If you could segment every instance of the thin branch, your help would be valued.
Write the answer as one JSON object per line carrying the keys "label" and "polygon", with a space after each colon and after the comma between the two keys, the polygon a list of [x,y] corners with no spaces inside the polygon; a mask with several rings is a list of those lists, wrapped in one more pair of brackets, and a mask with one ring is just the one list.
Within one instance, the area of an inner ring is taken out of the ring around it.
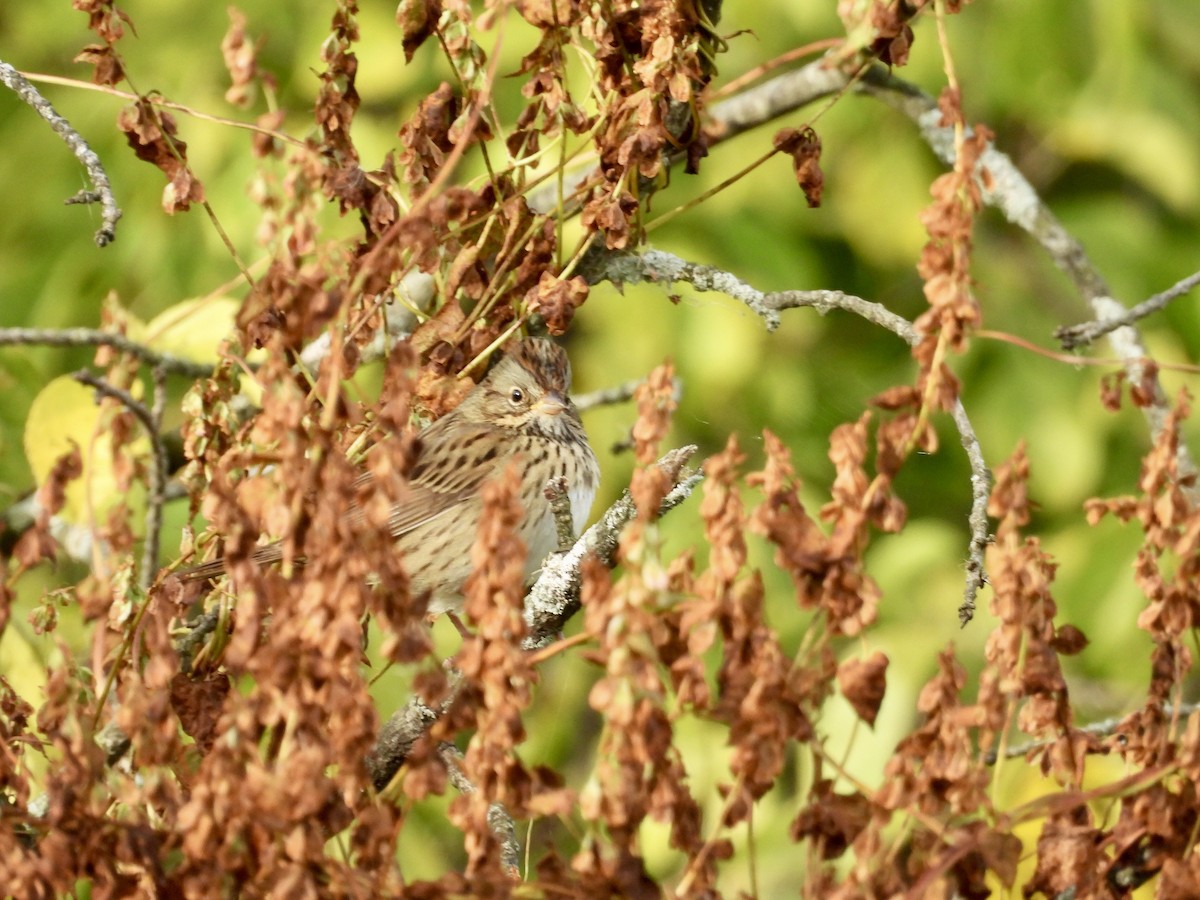
{"label": "thin branch", "polygon": [[11,345],[34,345],[79,347],[90,346],[109,346],[136,358],[148,365],[162,368],[165,373],[191,378],[207,377],[212,374],[213,366],[156,351],[121,334],[88,328],[43,329],[14,327],[0,329],[0,346]]}
{"label": "thin branch", "polygon": [[822,315],[836,309],[848,311],[899,336],[912,347],[920,341],[920,336],[911,322],[888,309],[881,304],[839,291],[827,290],[792,290],[763,295],[762,303],[772,310],[780,310],[796,308],[812,308]]}
{"label": "thin branch", "polygon": [[581,412],[605,405],[613,405],[626,402],[632,399],[637,388],[646,382],[644,378],[638,378],[610,387],[575,396],[572,398],[577,410]]}
{"label": "thin branch", "polygon": [[[577,409],[581,412],[605,405],[612,405],[627,402],[633,398],[638,387],[645,383],[646,378],[639,378],[630,380],[620,384],[579,395],[573,396],[572,400]],[[674,377],[672,397],[677,403],[682,396],[682,380]]]}
{"label": "thin branch", "polygon": [[1163,309],[1173,300],[1188,293],[1200,284],[1200,271],[1179,281],[1171,287],[1134,306],[1123,315],[1103,320],[1095,320],[1071,326],[1063,326],[1057,329],[1054,334],[1064,349],[1070,350],[1089,343],[1121,327],[1129,325]]}
{"label": "thin branch", "polygon": [[[1113,734],[1134,714],[1130,713],[1090,723],[1073,729],[1073,731],[1104,738]],[[1060,738],[1054,738],[1032,741],[1019,745],[1006,747],[1003,754],[1004,758],[1013,758],[1022,757],[1030,752],[1047,747],[1055,743]],[[1184,718],[1200,711],[1200,702],[1176,706],[1172,704],[1165,704],[1162,709],[1165,716]],[[984,758],[987,765],[994,765],[1000,757],[994,749],[986,753]]]}
{"label": "thin branch", "polygon": [[644,282],[671,284],[677,282],[686,282],[699,291],[719,291],[739,300],[764,319],[768,331],[775,331],[779,325],[778,312],[762,305],[763,293],[742,281],[730,273],[715,267],[693,263],[664,251],[648,249],[638,253],[611,252],[596,243],[589,251],[579,265],[578,272],[591,285],[606,280],[617,285]]}
{"label": "thin branch", "polygon": [[158,546],[162,520],[162,508],[165,501],[164,489],[168,476],[168,462],[166,449],[160,434],[162,415],[165,408],[165,373],[157,366],[154,372],[154,409],[148,408],[126,391],[115,386],[86,370],[76,371],[72,376],[76,381],[93,388],[100,394],[115,400],[128,409],[141,423],[146,431],[152,447],[153,464],[151,470],[142,569],[139,575],[139,586],[144,593],[148,591],[158,568]]}
{"label": "thin branch", "polygon": [[94,388],[98,393],[117,401],[131,411],[149,432],[153,429],[154,423],[152,411],[128,392],[111,384],[88,370],[80,370],[72,374],[72,378],[84,385]]}
{"label": "thin branch", "polygon": [[746,131],[844,90],[851,81],[841,70],[830,66],[822,59],[785,73],[711,106],[706,110],[712,122],[706,130],[713,142],[727,141]]}
{"label": "thin branch", "polygon": [[8,63],[0,61],[0,82],[14,92],[48,122],[53,131],[65,142],[86,170],[94,187],[93,191],[80,193],[66,203],[89,203],[100,202],[102,211],[102,225],[95,235],[94,240],[98,247],[103,247],[115,240],[115,227],[122,214],[116,203],[108,177],[99,158],[84,140],[27,79]]}
{"label": "thin branch", "polygon": [[[517,837],[513,819],[504,806],[498,803],[491,803],[488,808],[487,817],[488,827],[499,844],[501,865],[510,876],[518,877],[520,872],[521,846]],[[438,746],[438,753],[446,767],[450,782],[459,792],[465,795],[473,794],[478,790],[462,771],[461,763],[465,757],[452,743],[444,742]]]}
{"label": "thin branch", "polygon": [[[614,253],[600,249],[581,265],[581,273],[590,281],[681,281],[693,284],[700,290],[719,289],[740,300],[763,319],[769,331],[779,326],[779,311],[792,308],[811,307],[823,315],[835,308],[849,311],[897,335],[912,347],[918,343],[920,336],[912,323],[877,303],[839,291],[818,290],[765,293],[745,283],[733,275],[710,266],[699,266],[662,251],[650,250],[643,253]],[[986,511],[991,479],[976,434],[961,401],[956,401],[952,416],[970,464],[972,502],[968,522],[970,531],[963,602],[959,609],[960,622],[964,625],[973,617],[978,592],[986,582],[984,551],[990,540]]]}
{"label": "thin branch", "polygon": [[994,540],[988,526],[987,506],[992,482],[992,477],[984,459],[981,446],[961,399],[956,399],[952,414],[971,468],[972,505],[968,520],[970,535],[966,565],[966,579],[963,602],[959,609],[960,626],[965,626],[973,618],[976,607],[975,600],[987,579],[984,563],[984,556],[987,545]]}
{"label": "thin branch", "polygon": [[[956,399],[951,415],[957,429],[971,469],[972,504],[968,519],[970,538],[968,548],[963,602],[958,611],[961,626],[965,626],[974,616],[977,594],[987,580],[984,564],[985,548],[993,540],[988,527],[987,504],[992,478],[983,456],[982,449],[970,419],[960,399]],[[765,295],[762,303],[773,309],[811,307],[823,315],[832,309],[842,309],[853,313],[896,334],[912,347],[918,343],[920,336],[913,324],[880,304],[838,291],[787,291]]]}
{"label": "thin branch", "polygon": [[[980,157],[978,171],[987,177],[978,179],[984,202],[996,208],[1011,222],[1026,231],[1039,242],[1051,259],[1072,281],[1099,321],[1124,318],[1130,310],[1113,298],[1111,289],[1082,246],[1065,228],[1010,159],[989,141]],[[925,140],[942,161],[952,166],[954,159],[954,128],[942,124],[942,114],[935,100],[914,86],[891,75],[882,66],[869,69],[855,85],[856,90],[880,100],[903,113],[918,125]],[[1155,373],[1147,373],[1148,354],[1136,329],[1127,325],[1109,333],[1110,345],[1123,364],[1131,382],[1150,385],[1151,402],[1141,408],[1155,440],[1163,432],[1172,405]],[[1181,474],[1191,474],[1197,471],[1188,448],[1180,441],[1176,452]]]}

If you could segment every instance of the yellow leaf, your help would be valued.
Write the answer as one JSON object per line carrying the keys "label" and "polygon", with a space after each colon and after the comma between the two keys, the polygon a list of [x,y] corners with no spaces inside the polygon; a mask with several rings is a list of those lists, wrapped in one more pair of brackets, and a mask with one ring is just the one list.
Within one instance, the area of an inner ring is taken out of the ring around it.
{"label": "yellow leaf", "polygon": [[[121,499],[132,505],[144,497],[144,488],[135,492],[136,500],[118,486],[113,469],[113,447],[108,428],[112,413],[103,409],[95,402],[95,391],[78,383],[69,376],[60,376],[47,384],[33,400],[25,425],[24,447],[27,460],[39,486],[43,484],[58,459],[71,450],[74,444],[79,447],[83,463],[83,475],[68,486],[65,504],[59,515],[73,524],[87,524],[102,520],[112,506]],[[140,433],[124,451],[139,458],[148,458],[150,453],[149,439]]]}
{"label": "yellow leaf", "polygon": [[229,297],[203,297],[183,301],[162,312],[146,325],[144,341],[153,349],[200,363],[216,363],[219,359],[217,351],[222,341],[230,335],[240,303]]}

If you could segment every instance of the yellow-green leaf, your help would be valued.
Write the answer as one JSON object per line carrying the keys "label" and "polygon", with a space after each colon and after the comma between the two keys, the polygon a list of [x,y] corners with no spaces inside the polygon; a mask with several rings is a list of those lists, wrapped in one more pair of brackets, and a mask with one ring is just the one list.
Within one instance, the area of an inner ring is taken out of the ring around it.
{"label": "yellow-green leaf", "polygon": [[[68,486],[65,503],[60,515],[70,523],[84,524],[101,520],[118,500],[131,501],[130,493],[119,488],[113,469],[113,450],[111,436],[107,430],[111,412],[102,409],[95,401],[95,391],[78,383],[69,376],[61,376],[48,383],[33,400],[25,426],[24,447],[27,460],[39,486],[43,484],[58,459],[78,445],[83,462],[83,475]],[[140,457],[148,457],[150,452],[149,439],[142,433],[124,451]],[[144,494],[144,489],[136,492],[138,502]]]}
{"label": "yellow-green leaf", "polygon": [[214,363],[218,361],[217,351],[222,341],[228,337],[234,326],[235,317],[240,304],[236,299],[225,297],[202,297],[184,301],[166,309],[145,326],[145,342],[155,350],[201,363]]}

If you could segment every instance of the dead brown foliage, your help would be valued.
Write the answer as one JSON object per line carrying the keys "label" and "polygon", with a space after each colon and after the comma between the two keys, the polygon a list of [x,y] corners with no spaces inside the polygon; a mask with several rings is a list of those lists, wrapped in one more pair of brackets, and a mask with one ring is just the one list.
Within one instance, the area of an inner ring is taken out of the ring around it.
{"label": "dead brown foliage", "polygon": [[[146,594],[136,588],[132,513],[118,505],[102,528],[108,560],[68,590],[91,630],[84,655],[64,649],[36,706],[0,680],[0,885],[21,897],[64,897],[86,883],[94,896],[510,896],[521,878],[545,896],[716,896],[764,797],[788,805],[798,890],[809,897],[988,896],[997,885],[1012,890],[1029,855],[1025,895],[1120,896],[1157,874],[1161,897],[1199,893],[1200,715],[1178,713],[1200,607],[1200,520],[1194,476],[1177,452],[1191,399],[1181,394],[1145,461],[1136,494],[1089,504],[1092,522],[1111,515],[1142,530],[1136,577],[1148,603],[1136,622],[1155,643],[1149,699],[1106,737],[1079,727],[1060,658],[1081,652],[1087,637],[1057,615],[1054,561],[1030,529],[1029,464],[1022,447],[997,471],[988,512],[994,523],[986,666],[973,686],[952,645],[941,651],[878,785],[861,784],[828,749],[821,715],[839,697],[872,729],[888,695],[889,657],[864,645],[886,601],[866,562],[872,542],[907,525],[895,480],[914,454],[939,451],[933,418],[955,406],[960,386],[949,365],[982,319],[970,282],[971,229],[983,202],[986,129],[961,130],[955,167],[934,181],[919,269],[928,306],[917,322],[914,383],[893,386],[828,439],[833,476],[817,509],[805,501],[789,447],[764,430],[762,462],[751,465],[736,436],[703,462],[702,546],[665,556],[658,510],[676,481],[655,466],[675,410],[673,368],[666,362],[637,390],[632,495],[639,514],[620,539],[617,574],[593,559],[583,565],[577,653],[592,665],[586,700],[598,732],[579,734],[569,773],[525,757],[527,712],[539,701],[541,670],[521,644],[527,635],[516,472],[487,485],[466,596],[471,633],[444,666],[383,525],[413,457],[420,424],[453,408],[471,386],[457,376],[521,326],[566,334],[590,287],[573,269],[591,242],[615,250],[641,244],[646,206],[674,156],[697,166],[707,148],[699,123],[717,46],[713,2],[528,0],[514,9],[539,35],[519,69],[524,106],[503,133],[512,164],[471,187],[454,179],[464,154],[496,148],[495,66],[476,39],[482,18],[508,14],[504,4],[403,0],[396,11],[398,49],[408,61],[440,51],[461,77],[432,89],[399,129],[399,150],[370,169],[356,149],[358,3],[338,0],[321,56],[313,138],[288,144],[258,136],[252,153],[282,160],[287,177],[264,182],[260,236],[271,258],[244,301],[225,360],[187,395],[182,482],[206,529],[185,546],[224,557],[235,588],[201,593],[160,572]],[[374,670],[404,664],[432,719],[389,785],[374,784],[368,766],[384,716],[367,690]],[[144,96],[118,119],[135,153],[165,173],[169,214],[205,200],[171,115]],[[348,389],[403,277],[436,274],[443,296],[385,362],[382,394],[367,399]],[[431,883],[412,884],[397,842],[454,783],[448,817],[463,834],[462,862]],[[849,25],[871,24],[871,40],[830,54],[834,62],[904,64],[914,38],[909,22],[929,3],[838,4]],[[57,554],[48,524],[81,464],[68,454],[41,488],[43,516],[17,544],[0,580],[0,630],[9,623],[12,583]],[[529,204],[539,150],[566,138],[590,142],[599,164],[552,213]],[[1015,809],[996,806],[992,763],[1017,739],[1056,790]],[[75,1],[102,42],[82,49],[100,84],[119,83],[127,16],[110,3]],[[270,82],[244,18],[234,10],[222,49],[239,107]],[[822,201],[821,139],[810,126],[780,130],[770,148],[788,154],[807,203]],[[682,731],[698,721],[719,737],[722,776],[714,798],[696,789]],[[128,448],[138,433],[128,412],[108,397],[116,473],[126,487],[147,477]],[[573,42],[596,62],[598,107],[571,91],[564,52]],[[514,862],[509,818],[552,821],[527,870]],[[763,573],[750,562],[755,541],[790,582],[792,596],[768,609]],[[677,865],[666,876],[647,865],[648,822],[660,825]],[[326,204],[360,223],[353,242],[327,239],[317,219]],[[1084,783],[1089,757],[1114,754],[1130,774],[1107,783]],[[332,344],[312,373],[296,368],[297,354],[323,333]],[[252,558],[263,536],[283,541],[283,565],[262,569]],[[114,384],[129,384],[136,366],[118,352],[100,358]],[[234,406],[243,379],[261,387],[261,408],[245,419]],[[939,101],[945,125],[965,123],[960,92],[949,87]],[[578,212],[587,235],[565,246],[559,216]],[[790,642],[771,615],[804,616],[804,638]],[[1027,822],[1041,823],[1035,846],[1015,834]],[[1106,386],[1105,405],[1121,404],[1121,383]],[[358,475],[366,466],[378,490],[368,496]],[[244,363],[250,348],[266,349],[261,366]],[[36,627],[54,629],[53,603]],[[367,659],[366,630],[382,635]]]}

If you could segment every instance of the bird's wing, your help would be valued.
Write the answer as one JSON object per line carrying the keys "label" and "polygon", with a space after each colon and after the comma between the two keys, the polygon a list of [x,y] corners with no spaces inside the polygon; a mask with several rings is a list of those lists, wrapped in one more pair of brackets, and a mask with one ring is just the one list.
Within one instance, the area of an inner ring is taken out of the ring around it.
{"label": "bird's wing", "polygon": [[[421,449],[408,480],[391,512],[388,523],[391,536],[398,538],[479,495],[482,485],[499,467],[501,460],[494,428],[483,424],[464,423],[444,416],[421,433]],[[217,577],[224,572],[224,558],[219,558],[176,572],[183,581],[204,580]],[[278,541],[255,549],[253,557],[258,565],[269,565],[282,559],[282,546]],[[361,490],[375,480],[369,472],[358,476],[354,485]],[[355,506],[349,515],[357,518],[363,515],[361,508]]]}
{"label": "bird's wing", "polygon": [[422,450],[409,476],[409,481],[392,511],[389,526],[393,536],[400,537],[460,504],[478,497],[483,484],[494,474],[501,462],[494,428],[486,425],[455,422],[438,429],[444,418],[422,433]]}
{"label": "bird's wing", "polygon": [[[213,579],[224,574],[226,558],[222,556],[212,560],[178,570],[174,574],[181,580],[185,582]],[[256,548],[253,554],[253,561],[260,566],[265,566],[281,561],[283,557],[282,544],[277,541],[266,545]],[[303,563],[301,558],[297,563]]]}

